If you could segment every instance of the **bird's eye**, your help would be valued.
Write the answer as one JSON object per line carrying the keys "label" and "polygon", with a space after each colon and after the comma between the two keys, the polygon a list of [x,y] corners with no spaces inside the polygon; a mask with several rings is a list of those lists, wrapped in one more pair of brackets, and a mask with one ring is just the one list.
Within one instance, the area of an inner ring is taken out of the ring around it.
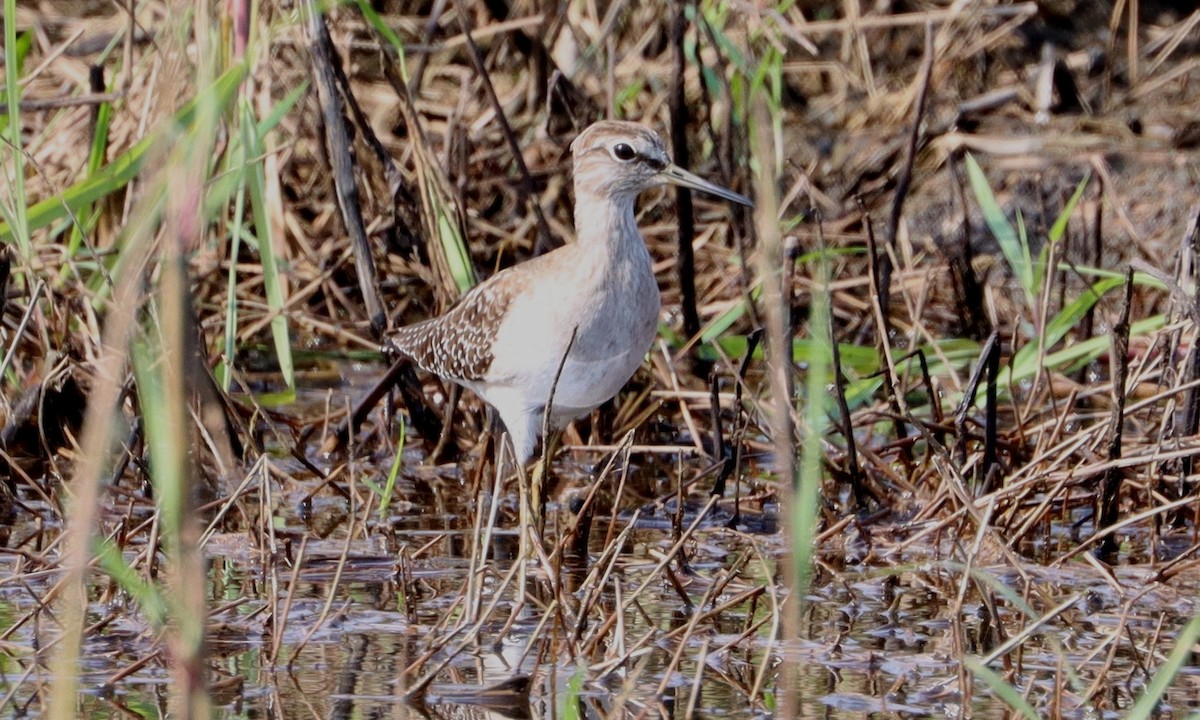
{"label": "bird's eye", "polygon": [[615,158],[622,161],[628,161],[634,159],[636,156],[636,151],[628,144],[624,143],[620,143],[612,147],[612,153]]}

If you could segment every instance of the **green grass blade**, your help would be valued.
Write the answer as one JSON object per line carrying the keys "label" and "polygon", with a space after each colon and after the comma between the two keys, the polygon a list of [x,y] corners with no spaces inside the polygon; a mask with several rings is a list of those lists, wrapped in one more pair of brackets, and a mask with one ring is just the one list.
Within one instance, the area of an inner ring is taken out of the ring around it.
{"label": "green grass blade", "polygon": [[394,493],[395,486],[402,464],[403,451],[406,443],[406,427],[401,417],[401,424],[400,433],[393,461],[384,486],[380,487],[377,483],[365,477],[361,478],[361,482],[380,498],[379,515],[381,521],[386,521],[388,509]]}
{"label": "green grass blade", "polygon": [[173,537],[182,520],[172,509],[181,507],[180,499],[187,490],[185,478],[177,470],[181,469],[169,460],[186,452],[174,446],[171,429],[178,421],[171,414],[179,411],[167,401],[165,370],[166,359],[161,349],[162,338],[157,336],[158,328],[151,328],[155,336],[133,343],[132,358],[140,406],[144,419],[143,430],[150,459],[150,476],[154,489],[156,505],[160,508],[165,537]]}
{"label": "green grass blade", "polygon": [[5,178],[12,191],[9,195],[12,205],[4,210],[8,221],[5,225],[12,230],[3,238],[6,243],[14,241],[26,266],[32,254],[25,185],[25,160],[21,134],[20,109],[21,90],[18,76],[24,55],[18,44],[16,33],[16,0],[5,0],[4,27],[6,96],[7,110],[7,144],[9,153],[13,156],[11,177]]}
{"label": "green grass blade", "polygon": [[386,514],[394,493],[396,483],[402,464],[403,453],[406,443],[406,425],[401,417],[400,422],[400,431],[393,462],[389,470],[385,486],[382,491],[379,511],[381,520],[386,520]]}
{"label": "green grass blade", "polygon": [[792,568],[796,582],[794,590],[806,593],[812,571],[815,539],[817,532],[817,512],[824,471],[824,440],[826,427],[838,409],[827,389],[832,377],[831,297],[829,293],[829,270],[827,261],[819,261],[814,269],[814,291],[811,297],[809,320],[810,342],[814,348],[809,354],[805,388],[806,401],[803,409],[804,425],[796,472],[796,496],[791,504],[792,550]]}
{"label": "green grass blade", "polygon": [[[23,70],[25,60],[33,44],[33,35],[30,31],[17,36],[15,45],[11,46],[6,43],[4,48],[14,47],[16,52],[12,55],[6,52],[6,63],[15,58],[13,65],[16,69],[18,77]],[[6,134],[10,125],[11,116],[7,111],[0,114],[0,134]]]}
{"label": "green grass blade", "polygon": [[[1090,276],[1102,279],[1111,278],[1118,278],[1123,281],[1126,276],[1126,270],[1112,270],[1072,264],[1067,262],[1061,262],[1056,265],[1060,270],[1077,273],[1081,276]],[[1166,290],[1167,288],[1163,281],[1148,273],[1140,272],[1134,272],[1133,281],[1135,285],[1160,290]]]}
{"label": "green grass blade", "polygon": [[966,159],[969,182],[983,214],[985,221],[1032,305],[1036,296],[1036,288],[1033,276],[1033,271],[1029,258],[1027,244],[1023,244],[996,199],[982,170],[972,155],[968,153]]}
{"label": "green grass blade", "polygon": [[1070,217],[1081,200],[1084,192],[1090,180],[1090,171],[1081,181],[1057,218],[1048,233],[1048,240],[1052,243],[1057,243],[1065,234],[1068,222]]}
{"label": "green grass blade", "polygon": [[1127,716],[1127,720],[1147,720],[1153,716],[1160,700],[1181,670],[1190,663],[1195,644],[1200,637],[1200,616],[1191,620],[1176,639],[1176,643],[1166,661],[1157,671]]}
{"label": "green grass blade", "polygon": [[[1102,356],[1111,348],[1112,338],[1107,335],[1101,335],[1069,346],[1057,352],[1048,354],[1045,359],[1045,366],[1059,369],[1063,372],[1069,372]],[[1162,329],[1166,324],[1166,315],[1158,315],[1131,323],[1130,330],[1130,337],[1145,336]]]}
{"label": "green grass blade", "polygon": [[393,46],[397,52],[400,79],[406,84],[410,81],[406,65],[406,55],[404,45],[401,40],[383,20],[367,0],[357,0],[357,4],[360,11],[369,24],[373,26],[375,30]]}
{"label": "green grass blade", "polygon": [[[237,287],[237,260],[241,251],[241,241],[249,235],[245,226],[245,207],[248,171],[255,160],[249,153],[247,144],[238,137],[230,155],[236,164],[210,184],[206,205],[206,211],[210,217],[221,214],[232,195],[234,211],[229,231],[229,253],[230,265],[227,277],[225,300],[226,313],[224,326],[223,359],[216,372],[223,389],[228,390],[232,380],[238,324]],[[291,110],[308,89],[306,81],[291,92],[272,108],[269,114],[255,124],[255,132],[260,147],[266,137]],[[261,253],[261,247],[254,241],[254,249]]]}
{"label": "green grass blade", "polygon": [[[106,157],[113,108],[111,102],[102,102],[97,110],[94,133],[87,160],[85,178],[93,177],[101,171]],[[84,214],[83,226],[73,224],[67,246],[67,256],[74,258],[77,254],[85,236],[91,233],[99,216],[93,203]],[[64,266],[60,273],[60,278],[67,278],[71,269]],[[107,89],[111,92],[111,86]]]}
{"label": "green grass blade", "polygon": [[700,332],[700,343],[709,344],[721,340],[727,331],[739,320],[747,314],[747,302],[758,302],[762,293],[761,281],[755,281],[749,291],[749,300],[744,296],[719,315],[709,322]]}
{"label": "green grass blade", "polygon": [[[838,343],[843,368],[860,375],[867,375],[877,372],[881,365],[878,352],[875,347],[844,343]],[[815,360],[819,360],[821,352],[830,352],[830,346],[822,340],[799,338],[793,341],[792,356],[794,362],[806,365]],[[745,355],[749,339],[744,335],[728,335],[717,339],[716,343],[727,356],[737,358]],[[763,358],[763,349],[761,343],[755,351],[755,358]],[[716,359],[717,355],[712,354],[704,357]]]}
{"label": "green grass blade", "polygon": [[[1046,324],[1042,349],[1047,350],[1058,344],[1072,328],[1077,327],[1089,310],[1107,293],[1123,284],[1123,278],[1109,278],[1096,282],[1089,291],[1085,292],[1068,304]],[[1021,379],[1032,377],[1036,373],[1039,348],[1038,343],[1028,343],[1015,353],[1012,364],[1014,378]]]}
{"label": "green grass blade", "polygon": [[[1110,276],[1097,281],[1088,292],[1082,294],[1062,309],[1046,326],[1042,348],[1046,351],[1058,344],[1073,328],[1077,327],[1086,313],[1106,294],[1124,284],[1124,276]],[[1045,367],[1058,369],[1081,362],[1088,362],[1107,350],[1110,340],[1107,336],[1099,336],[1076,343],[1061,351],[1044,355],[1043,362]],[[1001,373],[1000,384],[1005,385],[1012,380],[1020,381],[1033,377],[1038,371],[1038,345],[1030,342],[1015,353],[1010,369],[1004,368]],[[1165,317],[1160,315],[1134,322],[1131,328],[1131,335],[1139,335],[1154,331],[1165,324]],[[1154,286],[1159,283],[1148,276],[1134,274],[1134,284]]]}
{"label": "green grass blade", "polygon": [[[288,329],[282,278],[274,251],[275,246],[269,215],[269,206],[266,198],[264,173],[261,161],[256,161],[247,170],[246,179],[249,189],[259,246],[265,292],[272,317],[270,325],[281,373],[289,389],[295,389],[295,375]],[[256,126],[252,109],[248,103],[243,105],[242,120],[242,139],[249,157],[260,158],[263,152],[262,142],[254,130]]]}
{"label": "green grass blade", "polygon": [[975,676],[984,681],[998,698],[1023,717],[1029,720],[1040,720],[1041,716],[1038,712],[1022,695],[1017,689],[1008,683],[997,673],[981,663],[977,658],[967,657],[963,659],[964,664]]}
{"label": "green grass blade", "polygon": [[[421,177],[419,184],[423,190],[424,206],[427,210],[426,225],[430,234],[437,237],[449,272],[459,294],[465,293],[478,282],[465,239],[453,208],[438,189],[445,186],[445,182],[430,153],[423,150],[419,143],[414,148],[417,153],[416,171]],[[364,17],[396,51],[401,79],[407,84],[409,78],[406,66],[404,45],[400,39],[380,17],[366,0],[358,0],[357,5]]]}
{"label": "green grass blade", "polygon": [[[240,133],[235,132],[230,139],[231,146],[227,156],[233,160],[233,164],[209,181],[203,201],[205,217],[218,217],[223,215],[237,192],[244,192],[246,167],[254,161],[254,157],[248,157],[244,152]],[[308,86],[306,82],[300,87],[290,93],[274,106],[269,114],[257,124],[256,133],[261,142],[265,142],[265,138],[278,124],[303,96]],[[247,233],[243,233],[241,240],[250,241],[257,252],[257,241]]]}
{"label": "green grass blade", "polygon": [[1015,221],[1015,228],[1017,232],[1022,265],[1029,268],[1029,283],[1025,290],[1036,296],[1040,288],[1040,279],[1034,266],[1030,248],[1030,243],[1024,218],[1020,207],[1016,207],[1014,211]]}
{"label": "green grass blade", "polygon": [[[1112,338],[1107,335],[1102,335],[1069,345],[1060,351],[1046,354],[1043,360],[1044,367],[1054,369],[1060,372],[1070,372],[1099,358],[1111,348]],[[1018,382],[1032,378],[1037,371],[1036,358],[1036,350],[1027,352],[1023,347],[1019,366],[1015,359],[1011,372],[1008,367],[1002,368],[997,383],[1002,388],[1006,388],[1011,382]],[[1136,337],[1148,335],[1163,328],[1166,324],[1166,315],[1158,315],[1131,323],[1129,336]]]}
{"label": "green grass blade", "polygon": [[[29,207],[26,223],[28,233],[78,215],[93,203],[121,189],[142,170],[152,148],[166,137],[180,135],[180,128],[185,129],[193,125],[200,102],[213,102],[222,108],[232,99],[246,72],[245,66],[239,64],[227,71],[199,96],[186,104],[166,126],[139,142],[116,158],[98,173],[69,187],[60,195],[48,198]],[[14,234],[12,224],[0,224],[0,241],[12,242]]]}
{"label": "green grass blade", "polygon": [[[224,329],[224,348],[222,361],[217,370],[217,377],[223,389],[227,392],[231,386],[236,350],[236,339],[238,324],[237,285],[237,262],[240,252],[242,234],[244,230],[245,186],[244,181],[236,191],[234,213],[229,232],[230,236],[229,259],[229,268],[227,276],[225,304],[226,314]],[[244,147],[242,149],[242,160],[246,160]]]}
{"label": "green grass blade", "polygon": [[289,93],[274,106],[268,114],[257,123],[256,131],[260,140],[264,139],[268,133],[274,129],[308,91],[309,84],[306,80]]}
{"label": "green grass blade", "polygon": [[437,234],[447,262],[450,273],[460,294],[464,293],[478,283],[476,273],[458,223],[455,219],[453,211],[444,201],[440,194],[434,190],[436,182],[431,178],[424,184],[428,191],[429,204],[435,214]]}
{"label": "green grass blade", "polygon": [[583,681],[587,675],[587,667],[580,665],[570,678],[557,716],[565,720],[580,720],[580,698]]}
{"label": "green grass blade", "polygon": [[104,537],[96,541],[95,550],[101,570],[108,575],[136,602],[154,628],[163,628],[169,619],[168,604],[158,586],[145,580],[125,561],[116,545]]}
{"label": "green grass blade", "polygon": [[[750,70],[743,39],[734,39],[724,32],[730,8],[724,3],[702,3],[703,20],[708,27],[712,39],[716,47],[721,51],[723,56],[739,70],[735,77],[748,74]],[[695,11],[689,3],[685,10],[686,18],[695,23]],[[713,85],[715,90],[720,85]]]}

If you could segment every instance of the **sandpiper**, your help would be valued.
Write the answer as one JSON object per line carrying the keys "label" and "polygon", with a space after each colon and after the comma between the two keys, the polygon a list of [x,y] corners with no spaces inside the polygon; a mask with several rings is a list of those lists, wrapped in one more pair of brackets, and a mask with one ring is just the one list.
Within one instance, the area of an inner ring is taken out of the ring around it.
{"label": "sandpiper", "polygon": [[586,129],[573,141],[576,242],[502,271],[471,290],[443,315],[398,329],[387,341],[388,350],[410,360],[420,368],[470,389],[496,409],[509,435],[516,461],[523,466],[533,453],[548,409],[550,427],[561,428],[615,396],[638,368],[655,339],[661,306],[651,259],[635,221],[635,200],[641,192],[669,183],[699,190],[750,207],[750,199],[704,180],[672,164],[658,134],[640,124],[617,121],[599,121]]}

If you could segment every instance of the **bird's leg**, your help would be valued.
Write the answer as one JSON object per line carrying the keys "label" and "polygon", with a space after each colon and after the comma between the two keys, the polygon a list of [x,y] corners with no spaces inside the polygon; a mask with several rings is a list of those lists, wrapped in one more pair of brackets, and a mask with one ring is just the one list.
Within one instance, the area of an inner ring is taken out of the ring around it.
{"label": "bird's leg", "polygon": [[409,358],[401,357],[394,361],[391,367],[381,380],[354,406],[350,414],[338,427],[322,451],[328,453],[343,448],[378,403],[395,387],[399,389],[410,415],[412,425],[421,437],[431,442],[442,435],[442,422],[429,407],[423,395],[420,381]]}
{"label": "bird's leg", "polygon": [[531,495],[537,532],[539,541],[544,535],[546,496],[546,479],[549,473],[550,463],[558,449],[563,435],[563,429],[556,429],[549,432],[544,438],[542,452],[532,470],[530,481]]}
{"label": "bird's leg", "polygon": [[447,396],[447,400],[445,404],[445,416],[441,426],[441,431],[434,446],[428,456],[430,462],[435,463],[442,453],[453,441],[453,420],[461,395],[462,387],[454,383],[444,383]]}
{"label": "bird's leg", "polygon": [[[534,557],[534,550],[530,543],[531,511],[529,492],[529,481],[522,463],[516,457],[515,444],[511,442],[511,434],[505,431],[500,437],[496,447],[497,466],[496,470],[497,480],[504,475],[503,471],[506,457],[511,458],[516,469],[518,481],[519,535],[518,561],[519,567],[517,581],[517,596],[514,603],[513,617],[524,606],[528,584],[527,561]],[[507,452],[511,448],[514,452]]]}
{"label": "bird's leg", "polygon": [[576,338],[579,328],[577,324],[573,329],[562,356],[552,383],[547,401],[537,416],[531,416],[530,421],[540,420],[543,443],[542,452],[534,468],[531,486],[531,500],[535,509],[533,518],[539,544],[544,536],[544,516],[545,504],[544,481],[556,442],[554,438],[561,433],[557,431],[552,432],[553,425],[551,418],[554,399],[563,370]]}
{"label": "bird's leg", "polygon": [[546,564],[546,556],[542,546],[544,525],[544,496],[542,491],[545,468],[544,460],[538,459],[528,473],[524,464],[517,460],[515,456],[509,456],[513,458],[518,480],[520,517],[519,518],[519,568],[517,582],[518,589],[512,621],[523,606],[529,593],[539,594],[535,588],[536,584],[528,573],[529,567],[540,559]]}
{"label": "bird's leg", "polygon": [[[531,524],[526,527],[531,527],[535,533],[534,537],[540,542],[544,536],[545,512],[545,506],[544,483],[546,471],[546,456],[541,456],[534,464],[528,478],[529,488],[530,516]],[[523,467],[520,471],[524,474]]]}
{"label": "bird's leg", "polygon": [[559,449],[565,430],[565,428],[551,430],[547,435],[544,441],[543,456],[544,461],[548,464],[553,458]]}

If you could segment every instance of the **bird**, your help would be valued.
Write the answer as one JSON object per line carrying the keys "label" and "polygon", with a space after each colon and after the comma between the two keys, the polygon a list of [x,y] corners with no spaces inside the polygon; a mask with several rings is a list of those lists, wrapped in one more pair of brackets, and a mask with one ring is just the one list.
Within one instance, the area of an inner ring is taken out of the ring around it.
{"label": "bird", "polygon": [[518,467],[526,464],[536,448],[547,414],[550,426],[558,430],[614,397],[638,369],[655,339],[662,304],[651,258],[634,218],[638,195],[667,183],[697,190],[752,208],[751,199],[698,177],[672,163],[659,134],[635,122],[604,120],[589,125],[572,141],[576,241],[501,271],[470,290],[442,315],[399,328],[386,339],[384,352],[410,361],[419,368],[471,390],[496,410],[506,429]]}

